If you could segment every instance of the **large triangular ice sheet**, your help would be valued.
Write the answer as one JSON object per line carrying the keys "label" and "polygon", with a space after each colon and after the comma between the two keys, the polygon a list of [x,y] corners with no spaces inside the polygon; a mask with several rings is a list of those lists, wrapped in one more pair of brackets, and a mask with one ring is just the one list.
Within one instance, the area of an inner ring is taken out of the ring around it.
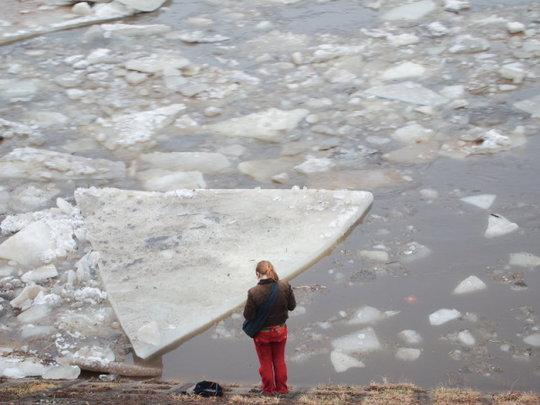
{"label": "large triangular ice sheet", "polygon": [[358,191],[296,190],[267,189],[185,190],[163,193],[90,188],[76,190],[76,200],[87,222],[89,239],[94,249],[100,253],[100,273],[111,303],[138,357],[148,358],[203,331],[244,303],[247,290],[255,284],[254,267],[257,261],[267,259],[273,262],[281,278],[290,278],[304,270],[332,247],[365,213],[373,199],[371,193]]}

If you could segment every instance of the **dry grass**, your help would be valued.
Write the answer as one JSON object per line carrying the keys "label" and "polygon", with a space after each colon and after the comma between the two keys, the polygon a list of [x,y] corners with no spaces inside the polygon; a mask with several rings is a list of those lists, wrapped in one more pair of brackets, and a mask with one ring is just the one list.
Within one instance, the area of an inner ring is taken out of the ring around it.
{"label": "dry grass", "polygon": [[227,398],[228,403],[233,404],[247,404],[266,405],[279,404],[281,400],[276,397],[253,396],[239,395],[233,395]]}
{"label": "dry grass", "polygon": [[481,393],[473,390],[468,389],[464,389],[446,388],[441,387],[434,390],[431,395],[434,404],[439,405],[461,404],[470,405],[483,404],[484,402]]}
{"label": "dry grass", "polygon": [[26,397],[36,395],[42,392],[49,390],[58,386],[57,384],[51,382],[47,382],[39,380],[36,380],[28,382],[22,382],[0,388],[0,399],[17,399]]}
{"label": "dry grass", "polygon": [[540,404],[540,394],[531,393],[513,392],[508,393],[496,394],[492,396],[492,400],[495,405],[535,405]]}

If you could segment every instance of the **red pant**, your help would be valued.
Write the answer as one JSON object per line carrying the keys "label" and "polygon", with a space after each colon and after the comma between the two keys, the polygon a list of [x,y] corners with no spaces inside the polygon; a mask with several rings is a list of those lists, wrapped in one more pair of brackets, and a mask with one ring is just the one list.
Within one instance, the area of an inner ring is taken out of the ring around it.
{"label": "red pant", "polygon": [[279,393],[288,393],[287,380],[287,369],[285,361],[285,348],[287,337],[287,326],[276,326],[267,331],[260,331],[254,338],[255,346],[260,364],[259,372],[262,380],[262,386],[263,392],[268,394]]}

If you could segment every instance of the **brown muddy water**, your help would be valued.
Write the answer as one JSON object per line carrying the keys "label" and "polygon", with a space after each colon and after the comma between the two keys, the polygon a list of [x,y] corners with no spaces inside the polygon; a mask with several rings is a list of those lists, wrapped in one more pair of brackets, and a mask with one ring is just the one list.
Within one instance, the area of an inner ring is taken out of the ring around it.
{"label": "brown muddy water", "polygon": [[[540,268],[509,266],[510,254],[524,252],[540,256],[540,153],[539,120],[513,107],[513,103],[540,94],[538,56],[518,59],[513,52],[525,38],[507,35],[505,22],[520,21],[527,25],[529,38],[539,40],[540,12],[535,1],[471,1],[472,9],[453,14],[439,8],[432,14],[407,22],[382,22],[381,13],[404,2],[383,1],[381,11],[368,6],[374,1],[301,1],[290,4],[278,1],[172,1],[157,12],[124,19],[128,24],[166,24],[176,31],[200,30],[229,37],[229,41],[188,45],[167,34],[129,38],[105,38],[86,28],[50,34],[28,41],[0,47],[2,78],[6,80],[37,78],[44,80],[43,89],[31,99],[0,104],[0,117],[19,122],[43,122],[33,117],[41,110],[61,112],[68,121],[43,127],[46,138],[43,148],[123,162],[133,170],[140,151],[109,150],[93,138],[88,128],[96,118],[167,102],[186,103],[185,113],[202,125],[269,108],[308,108],[318,121],[302,124],[280,143],[266,143],[255,139],[218,137],[198,128],[187,131],[179,125],[166,128],[147,151],[215,151],[238,144],[246,148],[239,158],[230,157],[234,167],[243,160],[279,159],[283,155],[294,155],[300,160],[273,173],[288,172],[289,180],[281,184],[236,170],[204,176],[208,188],[303,187],[368,189],[374,193],[375,201],[367,216],[331,253],[293,281],[299,306],[289,319],[288,362],[291,385],[338,384],[365,384],[372,381],[411,382],[425,387],[468,386],[486,390],[537,390],[540,386],[540,350],[522,340],[540,332]],[[252,343],[242,332],[239,312],[155,361],[163,363],[165,378],[252,383],[258,382],[258,363]],[[236,70],[259,80],[237,79],[238,87],[224,90],[224,95],[188,97],[165,88],[160,78],[150,77],[137,86],[125,85],[122,63],[134,56],[175,50],[201,67],[206,83],[216,83]],[[472,129],[509,134],[520,126],[528,141],[522,146],[499,148],[488,154],[475,154],[459,159],[442,156],[389,159],[384,155],[403,146],[389,135],[413,121],[432,131],[438,148]],[[427,68],[422,74],[408,78],[436,91],[462,84],[467,105],[452,107],[444,106],[418,112],[415,105],[364,97],[361,92],[380,83],[379,74],[398,62],[413,61]],[[353,356],[366,365],[337,373],[329,357],[335,339],[372,326],[380,342],[380,350]],[[74,69],[63,62],[70,56],[87,54],[98,47],[111,49],[115,59],[84,73],[91,78],[68,86],[88,92],[81,98],[71,101],[53,79]],[[119,179],[50,181],[69,202],[76,186],[104,186],[143,189],[135,175]],[[456,54],[445,52],[456,34],[490,38],[491,48],[478,53]],[[529,74],[524,82],[503,91],[500,86],[513,84],[497,75],[498,66],[518,60]],[[484,236],[490,213],[502,215],[520,226],[515,232],[489,239]],[[316,64],[307,57],[322,45],[363,46],[362,51],[348,51]],[[336,165],[304,176],[292,168],[312,155],[331,159]],[[368,324],[350,324],[355,312],[365,306],[398,313]],[[487,288],[464,295],[451,294],[457,285],[472,274],[483,280]],[[462,316],[441,326],[430,326],[429,315],[440,308],[458,309]],[[420,40],[410,45],[391,47],[379,33],[416,34]],[[488,210],[464,203],[460,198],[481,194],[497,196]],[[437,20],[456,30],[439,37],[427,34],[426,25]],[[420,356],[411,362],[396,358],[396,351],[404,346],[420,349]],[[407,345],[397,335],[402,330],[415,330],[422,338],[421,344]],[[1,156],[26,145],[24,140],[10,139],[0,143]],[[385,261],[367,260],[360,250],[376,250],[389,253]],[[2,179],[0,185],[11,191],[30,180]],[[455,336],[466,330],[474,337],[474,344],[465,344]],[[208,105],[221,108],[220,116],[205,116],[202,112]],[[292,53],[301,52],[306,60],[293,64]],[[410,255],[412,242],[428,248]],[[1,337],[19,339],[3,328]],[[212,66],[221,69],[218,73],[206,73]],[[504,21],[485,23],[487,17]],[[329,99],[317,105],[312,99]]]}

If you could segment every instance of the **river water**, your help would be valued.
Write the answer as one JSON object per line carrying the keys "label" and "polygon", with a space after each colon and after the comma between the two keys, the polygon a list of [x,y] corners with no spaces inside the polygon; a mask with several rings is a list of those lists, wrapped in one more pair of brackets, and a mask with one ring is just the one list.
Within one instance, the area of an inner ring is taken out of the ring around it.
{"label": "river water", "polygon": [[[173,1],[158,11],[125,19],[128,24],[164,24],[172,27],[172,33],[106,38],[90,27],[55,33],[0,48],[2,73],[7,80],[40,80],[40,92],[28,98],[0,105],[1,117],[18,122],[36,122],[47,136],[39,147],[126,163],[130,176],[108,180],[81,179],[52,181],[62,197],[70,200],[75,187],[91,185],[143,189],[141,178],[133,175],[141,149],[106,148],[92,137],[92,123],[96,118],[173,102],[185,103],[185,112],[200,125],[187,128],[181,122],[167,127],[145,151],[219,151],[226,147],[242,145],[240,156],[228,155],[233,163],[273,159],[261,163],[257,172],[237,171],[203,174],[208,188],[301,187],[368,189],[374,193],[375,201],[366,218],[324,258],[293,281],[299,306],[289,320],[288,362],[290,383],[295,387],[322,383],[365,384],[373,381],[412,382],[426,387],[467,386],[488,390],[537,389],[540,383],[539,348],[522,340],[540,332],[540,268],[509,266],[509,254],[525,252],[540,256],[540,142],[537,119],[512,104],[539,94],[537,56],[515,56],[524,41],[539,40],[539,10],[534,1],[471,1],[471,9],[452,14],[440,7],[425,16],[404,21],[383,20],[384,12],[404,2],[383,1],[380,10],[369,1],[258,1]],[[241,333],[241,318],[238,313],[162,357],[165,378],[257,383],[258,362],[251,341]],[[214,135],[199,126],[269,108],[307,108],[313,116],[277,143]],[[136,56],[173,51],[182,55],[201,68],[191,76],[216,90],[191,98],[165,87],[159,76],[146,78],[139,85],[125,85],[123,62]],[[407,60],[426,68],[406,78],[448,95],[448,86],[464,86],[451,103],[418,110],[417,105],[364,96],[363,90],[386,83],[380,73]],[[366,365],[339,373],[330,360],[333,340],[371,326],[379,339],[380,350],[352,356]],[[428,144],[439,150],[454,146],[454,140],[473,130],[485,133],[492,129],[512,140],[494,148],[452,157],[414,148]],[[88,79],[60,87],[54,78],[74,70],[64,62],[70,56],[87,54],[96,48],[111,48],[114,58],[93,71],[86,69]],[[385,154],[406,146],[390,135],[413,121],[428,130],[430,139],[411,143],[414,151],[393,156]],[[464,34],[489,39],[491,49],[470,53],[448,53],[455,36]],[[484,236],[490,213],[501,215],[520,226],[514,232],[490,239]],[[230,38],[222,42],[185,44],[173,33],[198,30]],[[518,61],[528,74],[523,82],[513,83],[497,74],[500,66]],[[398,313],[365,323],[353,323],[355,312],[365,306]],[[451,294],[457,284],[473,274],[482,280],[487,288],[464,295]],[[428,315],[441,308],[458,309],[460,317],[441,326],[430,325]],[[486,210],[463,202],[460,198],[482,194],[496,195],[493,206]],[[306,174],[293,168],[311,156],[333,164]],[[416,330],[423,340],[417,344],[405,344],[397,335],[402,330]],[[408,45],[392,45],[388,35],[415,34],[419,40]],[[508,21],[522,21],[529,31],[511,37],[505,28]],[[407,361],[395,357],[401,347],[419,348],[419,358]],[[10,139],[0,144],[1,156],[25,144],[24,140]],[[328,43],[335,55],[319,62],[309,58]],[[441,36],[430,33],[427,24],[439,21],[450,30]],[[73,101],[66,97],[65,88],[82,88],[87,93]],[[381,261],[367,258],[363,250],[386,252],[389,256]],[[20,179],[7,179],[4,185],[9,191],[26,182]],[[456,336],[467,330],[475,341],[468,345]],[[38,115],[43,111],[62,113],[66,120]],[[216,116],[201,113],[208,106],[221,108]],[[286,171],[286,180],[279,183],[269,178]],[[274,164],[279,167],[268,175],[263,168]]]}

